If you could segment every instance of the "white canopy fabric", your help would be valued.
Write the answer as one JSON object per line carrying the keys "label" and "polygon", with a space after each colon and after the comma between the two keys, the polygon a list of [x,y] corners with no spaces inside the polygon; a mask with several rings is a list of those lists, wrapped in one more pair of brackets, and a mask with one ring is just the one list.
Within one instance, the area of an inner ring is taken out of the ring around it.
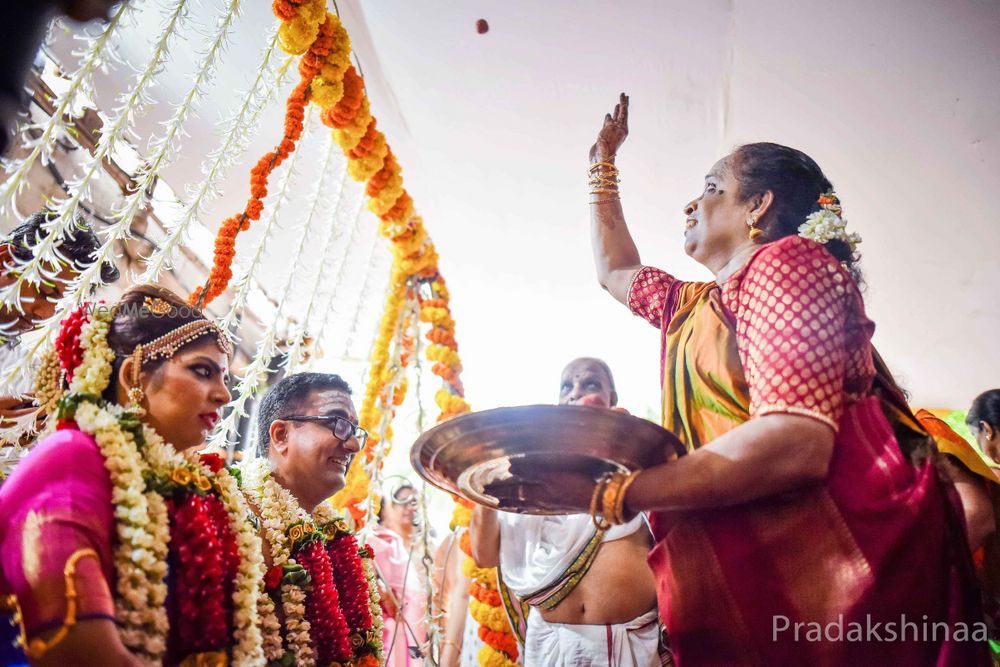
{"label": "white canopy fabric", "polygon": [[[979,391],[1000,385],[1000,215],[1000,4],[991,0],[843,2],[706,0],[698,3],[670,1],[424,2],[343,0],[338,3],[359,55],[378,121],[404,166],[406,181],[440,251],[453,299],[469,397],[476,408],[556,399],[560,367],[575,355],[602,356],[615,372],[623,405],[641,413],[659,414],[657,333],[604,294],[594,278],[588,232],[587,149],[620,90],[631,94],[631,135],[619,155],[625,212],[645,262],[697,280],[709,275],[682,253],[683,205],[700,192],[703,176],[714,161],[740,143],[767,139],[802,149],[819,161],[841,196],[850,228],[861,233],[869,313],[878,325],[875,342],[917,405],[965,409]],[[487,19],[490,32],[477,35],[475,21]]]}

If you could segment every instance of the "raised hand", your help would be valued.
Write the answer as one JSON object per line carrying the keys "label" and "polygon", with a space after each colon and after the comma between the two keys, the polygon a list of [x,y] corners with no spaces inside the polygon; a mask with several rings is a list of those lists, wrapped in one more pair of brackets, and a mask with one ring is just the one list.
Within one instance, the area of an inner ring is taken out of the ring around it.
{"label": "raised hand", "polygon": [[613,158],[624,141],[628,134],[628,110],[629,98],[625,93],[621,93],[619,103],[615,105],[613,112],[605,115],[604,121],[595,143],[591,148],[589,156],[591,163],[609,160]]}

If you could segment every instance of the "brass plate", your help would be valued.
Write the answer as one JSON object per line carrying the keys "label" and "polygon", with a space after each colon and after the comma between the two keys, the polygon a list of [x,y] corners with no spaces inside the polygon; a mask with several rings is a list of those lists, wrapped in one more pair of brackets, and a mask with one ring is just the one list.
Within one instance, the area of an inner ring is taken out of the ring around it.
{"label": "brass plate", "polygon": [[[661,464],[686,452],[684,446],[673,434],[650,421],[605,408],[576,406],[534,405],[502,408],[463,415],[432,428],[421,435],[410,450],[411,463],[420,476],[434,486],[482,505],[506,511],[529,514],[569,514],[589,511],[578,499],[553,499],[551,485],[558,482],[559,473],[570,471],[582,472],[597,480],[606,473],[615,471],[628,472]],[[549,492],[540,494],[539,489],[546,486]]]}

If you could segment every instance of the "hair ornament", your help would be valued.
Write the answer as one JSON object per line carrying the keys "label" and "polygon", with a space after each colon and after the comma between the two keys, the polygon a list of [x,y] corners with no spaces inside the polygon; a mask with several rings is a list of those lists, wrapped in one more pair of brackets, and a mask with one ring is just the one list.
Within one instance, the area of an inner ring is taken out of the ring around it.
{"label": "hair ornament", "polygon": [[220,350],[228,356],[232,356],[233,350],[232,345],[228,337],[216,323],[206,319],[189,322],[147,343],[141,345],[141,361],[146,362],[160,358],[171,358],[178,349],[191,342],[206,335],[213,335],[216,343]]}
{"label": "hair ornament", "polygon": [[799,228],[799,235],[817,242],[823,244],[835,239],[845,242],[850,248],[852,255],[857,252],[857,247],[863,240],[857,232],[848,232],[846,228],[847,222],[842,216],[842,207],[837,196],[832,190],[821,195],[818,200],[820,206],[819,210],[810,214]]}
{"label": "hair ornament", "polygon": [[143,304],[144,308],[150,312],[155,316],[162,316],[169,315],[174,307],[166,301],[158,297],[150,297],[148,296],[144,298]]}

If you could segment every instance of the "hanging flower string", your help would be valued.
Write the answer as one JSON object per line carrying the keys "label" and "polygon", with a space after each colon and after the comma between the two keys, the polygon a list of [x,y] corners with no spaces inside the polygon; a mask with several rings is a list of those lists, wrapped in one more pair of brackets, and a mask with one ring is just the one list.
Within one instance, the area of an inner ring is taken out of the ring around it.
{"label": "hanging flower string", "polygon": [[[414,202],[404,188],[401,168],[371,112],[362,78],[350,63],[350,40],[338,17],[326,11],[326,0],[274,0],[272,10],[281,23],[278,34],[280,47],[299,56],[300,83],[288,98],[284,136],[276,149],[260,159],[251,174],[251,197],[243,212],[224,221],[216,239],[215,260],[206,286],[192,293],[190,301],[208,303],[225,290],[231,278],[236,236],[261,215],[269,174],[296,146],[306,103],[312,102],[321,109],[320,120],[333,130],[333,136],[347,158],[350,177],[364,183],[368,209],[379,218],[379,233],[391,242],[393,264],[384,311],[373,350],[359,421],[372,435],[348,472],[346,487],[333,499],[336,507],[346,509],[359,524],[369,517],[373,508],[371,478],[378,475],[387,441],[391,439],[391,420],[406,391],[404,371],[412,354],[412,340],[406,342],[402,312],[408,289],[416,296],[418,321],[427,324],[427,358],[432,364],[432,372],[443,380],[435,398],[442,421],[469,411],[460,377],[462,368],[446,284],[438,269],[438,256],[420,217],[415,215]],[[397,341],[395,364],[389,354],[393,341]]]}
{"label": "hanging flower string", "polygon": [[463,499],[457,499],[452,518],[451,529],[463,528],[459,542],[459,547],[466,556],[463,562],[463,573],[470,581],[469,590],[470,596],[469,605],[470,613],[475,621],[480,625],[477,632],[479,637],[484,643],[477,657],[482,667],[514,667],[518,658],[517,642],[511,629],[497,588],[496,568],[478,568],[472,556],[468,529],[472,513],[472,503]]}
{"label": "hanging flower string", "polygon": [[275,29],[262,52],[260,64],[249,87],[243,94],[241,103],[221,129],[219,144],[208,153],[200,168],[200,179],[186,187],[185,199],[180,201],[181,212],[176,220],[168,223],[166,236],[148,257],[143,258],[146,265],[144,272],[136,279],[136,283],[152,283],[157,281],[161,273],[173,265],[175,254],[185,241],[191,224],[202,217],[209,201],[220,195],[220,184],[227,171],[245,150],[251,138],[256,132],[261,114],[277,90],[284,86],[293,58],[289,58],[279,66],[275,65],[277,46],[277,30]]}

